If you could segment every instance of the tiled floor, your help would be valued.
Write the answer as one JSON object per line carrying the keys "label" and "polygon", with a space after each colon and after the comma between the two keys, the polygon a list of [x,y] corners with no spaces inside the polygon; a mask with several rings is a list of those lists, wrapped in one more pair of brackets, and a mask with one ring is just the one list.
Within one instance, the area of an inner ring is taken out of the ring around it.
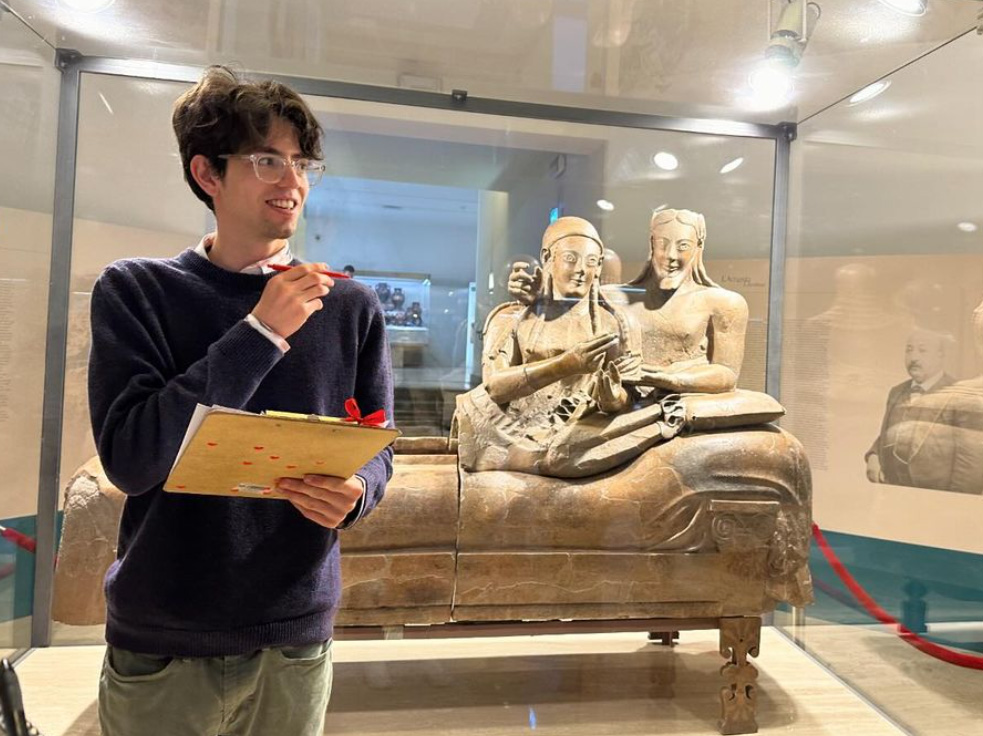
{"label": "tiled floor", "polygon": [[[325,733],[367,736],[464,736],[510,736],[535,731],[556,736],[626,736],[646,734],[717,734],[720,657],[716,632],[683,632],[680,644],[673,649],[647,643],[644,634],[610,634],[409,641],[336,642],[335,647],[335,685]],[[876,736],[902,733],[774,629],[764,629],[759,660],[758,715],[760,734],[794,733],[803,736]],[[95,736],[99,733],[95,702],[102,646],[71,646],[35,651],[18,665],[28,715],[46,736]]]}

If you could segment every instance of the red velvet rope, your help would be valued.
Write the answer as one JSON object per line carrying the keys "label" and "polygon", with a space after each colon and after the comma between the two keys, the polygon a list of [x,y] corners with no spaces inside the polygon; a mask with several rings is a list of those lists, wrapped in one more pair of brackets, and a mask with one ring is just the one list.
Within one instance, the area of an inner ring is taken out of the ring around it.
{"label": "red velvet rope", "polygon": [[32,553],[36,552],[36,543],[35,539],[26,535],[16,530],[6,527],[0,526],[0,536],[9,540],[18,546]]}
{"label": "red velvet rope", "polygon": [[925,640],[900,623],[877,604],[846,569],[828,544],[818,525],[812,524],[813,536],[827,561],[842,581],[870,615],[882,623],[891,626],[896,626],[900,638],[920,651],[943,661],[963,667],[983,670],[983,657],[964,654]]}

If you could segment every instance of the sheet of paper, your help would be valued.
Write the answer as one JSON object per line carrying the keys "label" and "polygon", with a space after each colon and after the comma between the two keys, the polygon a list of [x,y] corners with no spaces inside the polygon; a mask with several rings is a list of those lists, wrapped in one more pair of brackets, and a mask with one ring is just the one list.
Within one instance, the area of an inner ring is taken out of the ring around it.
{"label": "sheet of paper", "polygon": [[188,427],[172,466],[171,471],[175,468],[185,451],[189,443],[208,414],[214,412],[240,414],[251,414],[253,413],[217,405],[209,406],[198,403],[189,421]]}

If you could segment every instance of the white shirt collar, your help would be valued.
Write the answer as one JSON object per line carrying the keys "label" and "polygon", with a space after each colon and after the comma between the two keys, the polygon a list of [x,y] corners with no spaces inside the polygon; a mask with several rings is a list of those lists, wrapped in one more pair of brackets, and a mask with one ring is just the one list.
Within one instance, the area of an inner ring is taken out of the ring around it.
{"label": "white shirt collar", "polygon": [[940,371],[935,374],[924,381],[920,382],[912,380],[911,387],[919,386],[923,391],[928,392],[943,379],[944,371]]}
{"label": "white shirt collar", "polygon": [[[269,264],[289,264],[294,259],[288,240],[284,247],[271,256],[248,265],[239,271],[240,273],[256,275],[274,273],[273,269],[269,268]],[[214,240],[215,232],[205,235],[193,251],[210,262],[209,252]]]}

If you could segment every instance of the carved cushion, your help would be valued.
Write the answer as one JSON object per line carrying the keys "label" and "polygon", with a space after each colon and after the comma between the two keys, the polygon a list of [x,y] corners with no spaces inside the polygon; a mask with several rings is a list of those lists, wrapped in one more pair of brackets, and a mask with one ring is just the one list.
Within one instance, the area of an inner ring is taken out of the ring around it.
{"label": "carved cushion", "polygon": [[98,458],[92,458],[78,470],[65,489],[64,520],[55,575],[52,617],[55,621],[71,625],[91,625],[104,623],[106,603],[103,587],[104,574],[116,556],[118,527],[125,497],[111,483],[105,475]]}
{"label": "carved cushion", "polygon": [[785,408],[769,394],[739,389],[734,391],[720,394],[683,394],[680,398],[685,410],[686,426],[687,431],[702,431],[769,423],[777,420],[785,415]]}
{"label": "carved cushion", "polygon": [[802,447],[793,436],[769,425],[740,431],[714,432],[683,436],[653,448],[621,468],[588,479],[559,479],[509,471],[462,472],[460,526],[458,546],[461,551],[493,550],[707,551],[716,549],[710,530],[710,503],[715,500],[775,502],[779,506],[809,510],[811,499],[809,472]]}
{"label": "carved cushion", "polygon": [[[811,601],[812,593],[807,561],[811,515],[811,476],[801,443],[776,427],[766,425],[737,431],[711,432],[682,436],[655,447],[619,469],[587,479],[559,479],[508,471],[462,472],[456,605],[487,606],[498,594],[508,606],[548,605],[544,595],[558,605],[676,601],[708,594],[702,585],[711,585],[719,597],[699,598],[713,605],[735,594],[734,579],[716,569],[719,564],[742,580],[748,595],[801,605]],[[708,580],[650,580],[625,571],[655,570],[680,563],[680,553],[700,552]],[[558,585],[564,577],[581,581],[579,585]],[[523,580],[512,573],[525,569]]]}

